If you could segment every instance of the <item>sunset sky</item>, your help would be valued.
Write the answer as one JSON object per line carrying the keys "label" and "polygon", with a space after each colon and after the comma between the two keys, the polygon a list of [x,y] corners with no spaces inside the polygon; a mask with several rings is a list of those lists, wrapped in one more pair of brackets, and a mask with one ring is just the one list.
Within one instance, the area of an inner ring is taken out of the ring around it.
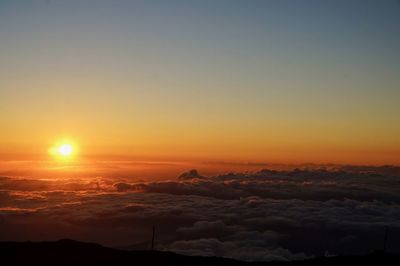
{"label": "sunset sky", "polygon": [[40,161],[44,164],[52,159],[47,150],[55,144],[65,139],[75,144],[75,158],[89,163],[94,160],[110,161],[133,160],[143,162],[234,162],[298,164],[302,163],[399,164],[400,152],[400,5],[398,1],[233,1],[30,1],[2,1],[0,6],[0,167],[10,168],[10,161]]}
{"label": "sunset sky", "polygon": [[[377,249],[400,254],[400,0],[0,0],[0,246],[19,246],[5,241],[54,241],[65,239],[94,243],[119,249],[168,251],[186,255],[215,256],[248,261],[301,260],[318,256],[369,254]],[[63,250],[78,260],[83,258],[62,244]],[[65,262],[51,253],[50,258]]]}

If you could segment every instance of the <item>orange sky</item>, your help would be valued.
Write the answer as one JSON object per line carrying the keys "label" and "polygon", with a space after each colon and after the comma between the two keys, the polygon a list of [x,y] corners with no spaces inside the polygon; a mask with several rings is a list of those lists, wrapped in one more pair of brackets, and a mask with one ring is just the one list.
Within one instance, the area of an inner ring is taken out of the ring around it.
{"label": "orange sky", "polygon": [[[204,10],[171,5],[167,8],[151,3],[126,3],[114,6],[106,3],[91,6],[74,2],[44,6],[35,3],[17,4],[11,2],[2,6],[0,13],[2,44],[0,49],[0,160],[5,164],[12,161],[52,162],[54,158],[48,154],[48,148],[66,137],[75,143],[76,159],[83,168],[87,162],[108,161],[182,162],[189,167],[212,161],[299,164],[305,163],[384,164],[400,164],[400,124],[397,117],[400,112],[399,35],[393,23],[399,19],[393,8],[383,5],[385,16],[373,21],[363,16],[336,16],[326,9],[310,14],[303,10],[287,9],[275,4],[258,7],[247,6],[249,13],[234,5],[224,8],[207,4]],[[305,12],[299,21],[295,19],[301,12]],[[212,166],[203,166],[206,171]],[[365,12],[376,12],[367,8]]]}

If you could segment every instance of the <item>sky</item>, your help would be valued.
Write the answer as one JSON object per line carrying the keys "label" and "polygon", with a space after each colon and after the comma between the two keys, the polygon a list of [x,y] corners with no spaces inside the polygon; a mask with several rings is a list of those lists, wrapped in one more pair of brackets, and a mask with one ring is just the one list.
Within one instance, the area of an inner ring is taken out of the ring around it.
{"label": "sky", "polygon": [[0,241],[53,241],[66,238],[126,249],[149,249],[152,226],[156,226],[156,249],[189,255],[218,256],[250,261],[293,260],[328,254],[365,254],[382,248],[384,233],[388,232],[387,251],[400,252],[400,2],[393,0],[229,0],[141,0],[68,0],[0,1]]}
{"label": "sky", "polygon": [[1,0],[0,8],[0,157],[3,162],[50,160],[47,150],[57,142],[65,138],[75,143],[76,153],[82,160],[112,160],[217,162],[292,163],[393,164],[398,165],[400,156],[400,124],[397,117],[400,111],[400,5],[398,1],[339,0],[335,1],[234,1],[85,1],[5,1]]}

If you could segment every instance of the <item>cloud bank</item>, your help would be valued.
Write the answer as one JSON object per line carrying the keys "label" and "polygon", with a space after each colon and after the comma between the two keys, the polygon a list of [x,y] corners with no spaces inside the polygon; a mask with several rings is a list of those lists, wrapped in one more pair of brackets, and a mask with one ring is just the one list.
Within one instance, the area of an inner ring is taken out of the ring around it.
{"label": "cloud bank", "polygon": [[291,260],[326,254],[356,254],[382,248],[385,227],[389,229],[388,248],[393,251],[400,251],[400,180],[399,169],[395,167],[354,168],[349,166],[336,169],[328,169],[279,171],[265,170],[253,173],[236,173],[207,177],[194,170],[185,173],[175,180],[156,182],[129,182],[129,179],[103,178],[45,180],[0,177],[0,240],[53,240],[61,238],[71,238],[83,241],[92,241],[119,248],[144,249],[149,248],[152,225],[156,226],[156,248],[191,255],[220,256],[246,260]]}

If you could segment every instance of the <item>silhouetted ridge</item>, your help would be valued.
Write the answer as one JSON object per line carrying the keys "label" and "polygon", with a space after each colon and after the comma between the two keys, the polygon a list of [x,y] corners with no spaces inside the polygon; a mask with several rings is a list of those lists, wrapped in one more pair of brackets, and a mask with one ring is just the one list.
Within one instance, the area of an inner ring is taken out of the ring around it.
{"label": "silhouetted ridge", "polygon": [[98,244],[92,243],[84,243],[67,239],[63,239],[55,242],[0,242],[0,253],[3,262],[11,262],[15,265],[118,265],[204,265],[280,265],[284,264],[297,265],[345,265],[349,264],[356,265],[362,264],[383,265],[399,265],[400,261],[400,255],[384,253],[383,251],[375,252],[365,256],[345,256],[323,257],[300,261],[284,262],[245,262],[226,258],[212,257],[184,256],[170,252],[156,251],[126,251],[104,247]]}

